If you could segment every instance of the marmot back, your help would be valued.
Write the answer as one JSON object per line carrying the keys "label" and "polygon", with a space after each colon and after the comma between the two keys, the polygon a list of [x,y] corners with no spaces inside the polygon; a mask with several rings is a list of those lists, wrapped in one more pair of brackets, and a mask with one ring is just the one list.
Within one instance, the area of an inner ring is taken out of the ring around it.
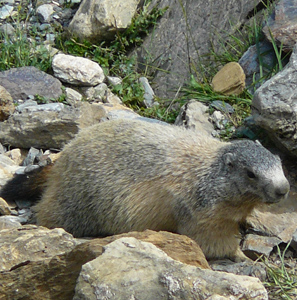
{"label": "marmot back", "polygon": [[208,258],[217,258],[228,257],[235,260],[244,258],[238,247],[238,222],[243,221],[257,204],[278,202],[287,195],[290,186],[283,173],[280,159],[258,144],[251,141],[240,141],[232,143],[221,142],[213,138],[204,136],[194,131],[178,127],[133,120],[115,120],[92,126],[80,132],[74,140],[67,145],[50,172],[42,199],[34,208],[38,224],[51,228],[62,227],[76,237],[87,236],[105,236],[134,230],[141,231],[146,229],[171,231],[187,235],[198,243]]}

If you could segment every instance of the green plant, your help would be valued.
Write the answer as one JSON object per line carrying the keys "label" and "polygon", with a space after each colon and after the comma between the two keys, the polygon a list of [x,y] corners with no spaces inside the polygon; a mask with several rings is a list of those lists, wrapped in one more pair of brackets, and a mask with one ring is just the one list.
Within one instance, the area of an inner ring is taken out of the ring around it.
{"label": "green plant", "polygon": [[290,245],[290,242],[286,247],[282,253],[279,247],[277,247],[277,254],[279,258],[279,262],[277,265],[273,263],[266,258],[265,257],[264,262],[267,268],[267,273],[268,279],[264,284],[268,291],[271,300],[277,300],[282,299],[293,300],[297,298],[297,277],[296,270],[290,270],[286,265],[286,260],[285,255]]}
{"label": "green plant", "polygon": [[62,36],[59,36],[56,41],[57,42],[56,46],[65,53],[89,58],[99,63],[106,75],[122,77],[122,83],[112,88],[112,91],[118,95],[123,101],[127,105],[137,111],[142,113],[144,109],[143,104],[143,100],[144,90],[138,80],[141,75],[136,71],[135,60],[134,56],[128,55],[131,48],[139,45],[143,42],[143,38],[149,33],[150,28],[156,25],[158,19],[165,13],[166,9],[160,9],[156,6],[151,9],[148,8],[148,2],[146,2],[142,9],[137,12],[130,25],[126,30],[122,31],[117,30],[115,39],[109,42],[103,42],[99,44],[93,44],[87,41],[79,41],[74,38],[69,39]]}

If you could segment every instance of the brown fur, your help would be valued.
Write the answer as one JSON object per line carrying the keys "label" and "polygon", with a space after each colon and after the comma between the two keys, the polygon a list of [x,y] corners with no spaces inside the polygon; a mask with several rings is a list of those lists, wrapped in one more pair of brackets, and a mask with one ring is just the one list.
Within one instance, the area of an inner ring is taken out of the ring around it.
{"label": "brown fur", "polygon": [[260,203],[280,201],[289,192],[289,185],[283,173],[280,160],[260,145],[251,141],[242,141],[234,143],[225,143],[190,130],[173,126],[156,124],[142,121],[117,120],[96,125],[81,132],[64,150],[49,174],[42,200],[34,207],[38,224],[51,228],[61,227],[78,237],[85,236],[106,236],[131,231],[141,231],[146,229],[171,231],[187,235],[196,241],[209,259],[228,257],[235,260],[241,260],[244,256],[241,252],[238,245],[239,230],[238,223],[244,220],[254,207]]}

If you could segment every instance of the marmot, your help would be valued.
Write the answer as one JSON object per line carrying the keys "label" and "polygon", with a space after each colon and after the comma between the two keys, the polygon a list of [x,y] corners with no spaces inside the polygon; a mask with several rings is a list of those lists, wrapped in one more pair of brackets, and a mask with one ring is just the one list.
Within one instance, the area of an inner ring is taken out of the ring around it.
{"label": "marmot", "polygon": [[214,138],[206,136],[192,130],[170,125],[157,124],[136,120],[114,120],[96,125],[81,131],[64,149],[48,175],[45,189],[40,200],[34,207],[38,224],[51,228],[62,227],[76,237],[91,236],[103,236],[132,231],[142,231],[146,229],[169,231],[187,235],[198,243],[208,259],[228,258],[240,262],[245,257],[239,247],[239,222],[243,221],[257,204],[278,202],[289,193],[289,184],[283,173],[280,157],[274,155],[258,143],[247,140],[232,142],[222,142]]}

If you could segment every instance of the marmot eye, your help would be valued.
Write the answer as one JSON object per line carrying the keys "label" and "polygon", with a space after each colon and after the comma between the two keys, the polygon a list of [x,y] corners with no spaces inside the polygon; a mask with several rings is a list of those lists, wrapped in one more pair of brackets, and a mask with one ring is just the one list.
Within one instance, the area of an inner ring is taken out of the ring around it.
{"label": "marmot eye", "polygon": [[247,171],[247,176],[252,179],[256,178],[256,176],[252,171],[248,170]]}

